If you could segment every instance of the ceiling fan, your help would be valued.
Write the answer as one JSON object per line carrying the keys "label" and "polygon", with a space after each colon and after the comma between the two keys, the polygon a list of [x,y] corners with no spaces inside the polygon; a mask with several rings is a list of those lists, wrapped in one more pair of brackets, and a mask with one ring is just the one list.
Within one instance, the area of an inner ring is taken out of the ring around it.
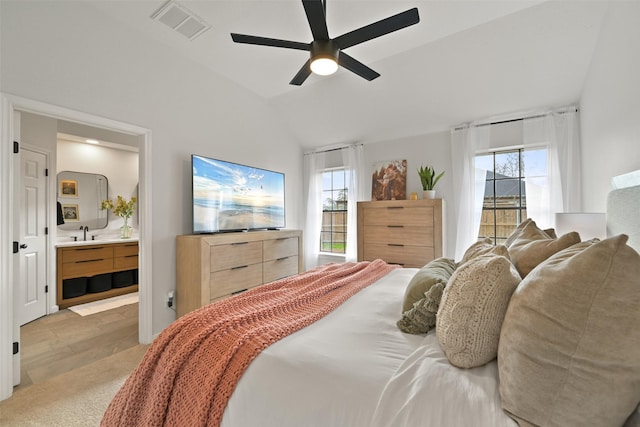
{"label": "ceiling fan", "polygon": [[370,81],[380,76],[380,74],[343,52],[343,50],[364,42],[415,24],[419,22],[419,15],[416,7],[352,31],[335,38],[329,38],[326,20],[326,0],[302,0],[305,11],[313,37],[313,42],[307,43],[233,33],[230,33],[234,42],[248,44],[277,47],[309,51],[311,56],[289,83],[293,85],[301,85],[312,72],[322,75],[329,75],[336,71],[339,65],[360,76]]}

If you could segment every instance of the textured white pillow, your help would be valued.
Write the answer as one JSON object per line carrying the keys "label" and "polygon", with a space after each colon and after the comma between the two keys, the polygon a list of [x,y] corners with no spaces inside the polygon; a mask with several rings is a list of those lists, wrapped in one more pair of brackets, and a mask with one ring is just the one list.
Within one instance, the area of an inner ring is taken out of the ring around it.
{"label": "textured white pillow", "polygon": [[442,347],[450,363],[460,368],[470,368],[480,366],[496,358],[502,322],[512,294],[521,280],[517,270],[505,256],[486,254],[472,259],[458,268],[452,276],[441,300],[436,322],[436,333]]}

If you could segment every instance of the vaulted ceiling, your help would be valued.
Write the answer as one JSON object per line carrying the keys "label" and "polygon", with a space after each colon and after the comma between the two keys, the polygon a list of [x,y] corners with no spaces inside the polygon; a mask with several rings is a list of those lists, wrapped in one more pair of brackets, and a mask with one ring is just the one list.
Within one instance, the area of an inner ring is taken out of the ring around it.
{"label": "vaulted ceiling", "polygon": [[304,51],[238,44],[232,42],[230,32],[307,42],[313,39],[300,0],[260,1],[234,0],[176,1],[212,27],[191,40],[150,17],[167,2],[163,0],[93,2],[106,14],[172,50],[193,60],[255,93],[271,105],[295,137],[307,148],[341,143],[382,141],[444,130],[463,122],[547,106],[559,106],[578,101],[607,6],[607,1],[510,1],[458,0],[436,1],[327,0],[328,35],[334,37],[413,7],[418,7],[421,20],[418,24],[348,49],[347,53],[380,73],[381,77],[369,82],[343,69],[328,77],[312,76],[300,87],[289,85],[289,81],[308,58],[308,53]]}

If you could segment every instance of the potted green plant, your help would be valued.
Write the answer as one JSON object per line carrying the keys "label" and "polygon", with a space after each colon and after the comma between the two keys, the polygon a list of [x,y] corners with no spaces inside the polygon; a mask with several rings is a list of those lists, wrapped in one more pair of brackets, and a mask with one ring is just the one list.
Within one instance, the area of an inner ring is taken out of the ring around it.
{"label": "potted green plant", "polygon": [[423,189],[423,199],[431,199],[435,198],[435,190],[434,188],[437,183],[444,174],[444,171],[437,175],[433,167],[429,166],[425,167],[421,166],[418,171]]}

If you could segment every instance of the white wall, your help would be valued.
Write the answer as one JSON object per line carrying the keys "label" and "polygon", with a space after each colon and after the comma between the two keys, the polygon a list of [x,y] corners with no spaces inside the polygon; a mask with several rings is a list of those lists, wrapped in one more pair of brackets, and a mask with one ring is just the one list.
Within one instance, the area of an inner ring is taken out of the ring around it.
{"label": "white wall", "polygon": [[604,212],[606,205],[606,195],[610,188],[611,177],[640,169],[640,27],[640,2],[628,1],[610,2],[609,9],[602,26],[601,32],[580,101],[583,174],[583,210],[589,212]]}
{"label": "white wall", "polygon": [[2,54],[0,74],[0,91],[18,96],[151,129],[151,186],[153,205],[149,207],[153,217],[151,234],[153,243],[152,278],[153,299],[152,304],[153,332],[158,333],[175,319],[175,312],[165,306],[165,294],[175,286],[175,236],[191,231],[190,202],[190,154],[195,153],[284,172],[286,176],[287,223],[290,228],[301,227],[302,152],[297,142],[283,130],[280,120],[264,102],[252,93],[169,50],[160,47],[105,16],[89,2],[0,2]]}

